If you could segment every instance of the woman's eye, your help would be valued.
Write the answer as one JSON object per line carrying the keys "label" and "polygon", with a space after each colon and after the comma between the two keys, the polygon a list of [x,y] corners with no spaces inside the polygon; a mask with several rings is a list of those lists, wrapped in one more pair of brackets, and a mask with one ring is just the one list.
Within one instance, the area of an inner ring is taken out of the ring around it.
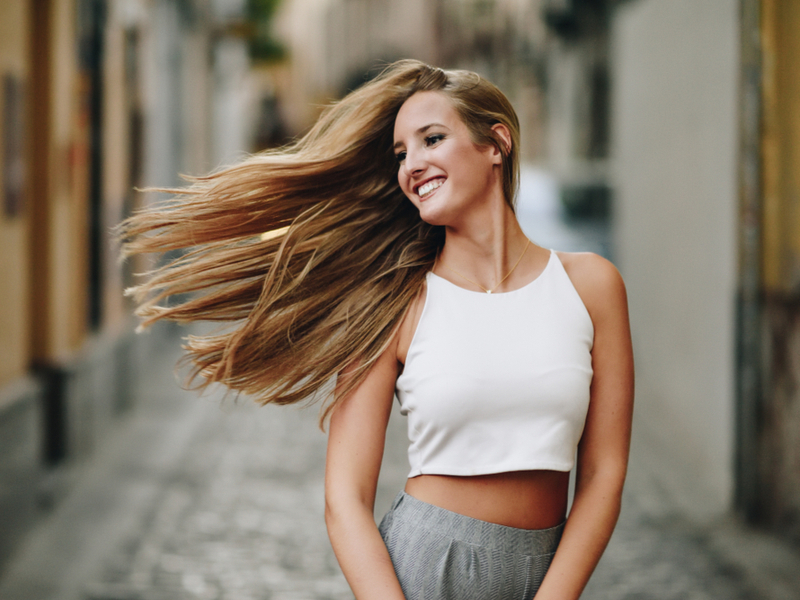
{"label": "woman's eye", "polygon": [[405,160],[406,156],[406,152],[399,152],[395,154],[396,162],[401,163]]}
{"label": "woman's eye", "polygon": [[434,134],[423,138],[427,146],[433,145],[444,139],[445,136],[442,134]]}

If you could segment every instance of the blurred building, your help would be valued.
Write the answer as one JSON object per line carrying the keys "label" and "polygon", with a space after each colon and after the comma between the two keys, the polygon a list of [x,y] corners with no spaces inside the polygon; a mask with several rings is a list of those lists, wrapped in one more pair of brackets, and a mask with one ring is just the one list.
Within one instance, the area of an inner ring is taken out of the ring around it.
{"label": "blurred building", "polygon": [[384,64],[400,58],[416,58],[427,61],[436,61],[438,48],[437,1],[416,0],[283,0],[277,16],[276,33],[285,43],[290,59],[276,76],[287,126],[295,135],[311,125],[324,105],[366,81],[366,77]]}
{"label": "blurred building", "polygon": [[761,0],[759,15],[755,1],[748,2],[742,45],[744,58],[741,76],[742,138],[740,229],[738,382],[740,425],[737,470],[739,477],[738,500],[750,517],[790,536],[796,542],[800,541],[800,40],[796,37],[800,22],[800,5],[790,0]]}
{"label": "blurred building", "polygon": [[282,0],[276,20],[276,34],[286,45],[289,61],[269,70],[270,87],[278,98],[290,133],[296,135],[309,127],[326,103],[343,95],[379,72],[386,64],[401,58],[412,58],[445,67],[476,70],[503,87],[517,108],[524,132],[524,155],[530,159],[541,158],[543,151],[543,125],[544,111],[540,80],[544,64],[543,43],[547,32],[540,17],[543,0]]}
{"label": "blurred building", "polygon": [[548,62],[549,158],[563,177],[605,186],[613,200],[614,258],[627,280],[637,364],[637,399],[633,450],[646,456],[651,484],[674,510],[707,522],[733,509],[795,541],[800,541],[800,230],[800,95],[800,48],[795,35],[800,25],[800,5],[792,0],[631,0],[625,1],[551,0],[546,7],[545,17],[555,37]]}
{"label": "blurred building", "polygon": [[56,501],[71,472],[95,452],[119,415],[129,409],[140,357],[154,342],[153,336],[134,336],[131,307],[122,294],[138,264],[119,264],[111,229],[145,199],[134,187],[179,185],[179,173],[197,174],[230,160],[249,147],[246,80],[249,66],[247,44],[240,31],[246,4],[235,0],[6,0],[0,3],[0,203],[0,537],[0,562],[43,509],[43,503]]}

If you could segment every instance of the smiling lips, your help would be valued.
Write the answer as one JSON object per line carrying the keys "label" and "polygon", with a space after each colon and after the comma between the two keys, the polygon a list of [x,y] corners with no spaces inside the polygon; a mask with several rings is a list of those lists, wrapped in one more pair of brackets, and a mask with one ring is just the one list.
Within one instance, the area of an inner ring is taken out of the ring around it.
{"label": "smiling lips", "polygon": [[417,193],[422,200],[429,195],[435,190],[439,188],[445,181],[445,178],[436,178],[425,183],[417,188]]}

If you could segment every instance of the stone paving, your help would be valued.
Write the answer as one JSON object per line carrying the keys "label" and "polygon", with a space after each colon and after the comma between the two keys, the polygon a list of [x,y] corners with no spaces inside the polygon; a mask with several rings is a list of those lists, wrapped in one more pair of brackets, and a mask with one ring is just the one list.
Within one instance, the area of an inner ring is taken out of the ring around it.
{"label": "stone paving", "polygon": [[583,596],[593,600],[713,600],[760,600],[770,597],[756,588],[738,566],[727,561],[712,550],[704,534],[675,518],[652,519],[638,512],[629,496],[609,547]]}
{"label": "stone paving", "polygon": [[328,544],[323,518],[323,485],[324,435],[316,429],[312,412],[239,406],[230,411],[211,412],[196,433],[176,471],[148,511],[140,534],[122,542],[100,579],[87,586],[86,599],[140,598],[150,600],[189,598],[197,599],[254,600],[344,599],[352,597]]}

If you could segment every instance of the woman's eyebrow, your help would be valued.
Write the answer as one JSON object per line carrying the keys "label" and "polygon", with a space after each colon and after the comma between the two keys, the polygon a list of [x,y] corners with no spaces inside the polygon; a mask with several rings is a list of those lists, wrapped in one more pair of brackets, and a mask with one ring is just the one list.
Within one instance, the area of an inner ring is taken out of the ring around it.
{"label": "woman's eyebrow", "polygon": [[[447,127],[440,123],[434,122],[423,126],[416,130],[415,134],[419,135],[425,133],[429,129],[433,127]],[[393,148],[395,149],[399,147],[405,145],[400,141],[394,143]]]}

